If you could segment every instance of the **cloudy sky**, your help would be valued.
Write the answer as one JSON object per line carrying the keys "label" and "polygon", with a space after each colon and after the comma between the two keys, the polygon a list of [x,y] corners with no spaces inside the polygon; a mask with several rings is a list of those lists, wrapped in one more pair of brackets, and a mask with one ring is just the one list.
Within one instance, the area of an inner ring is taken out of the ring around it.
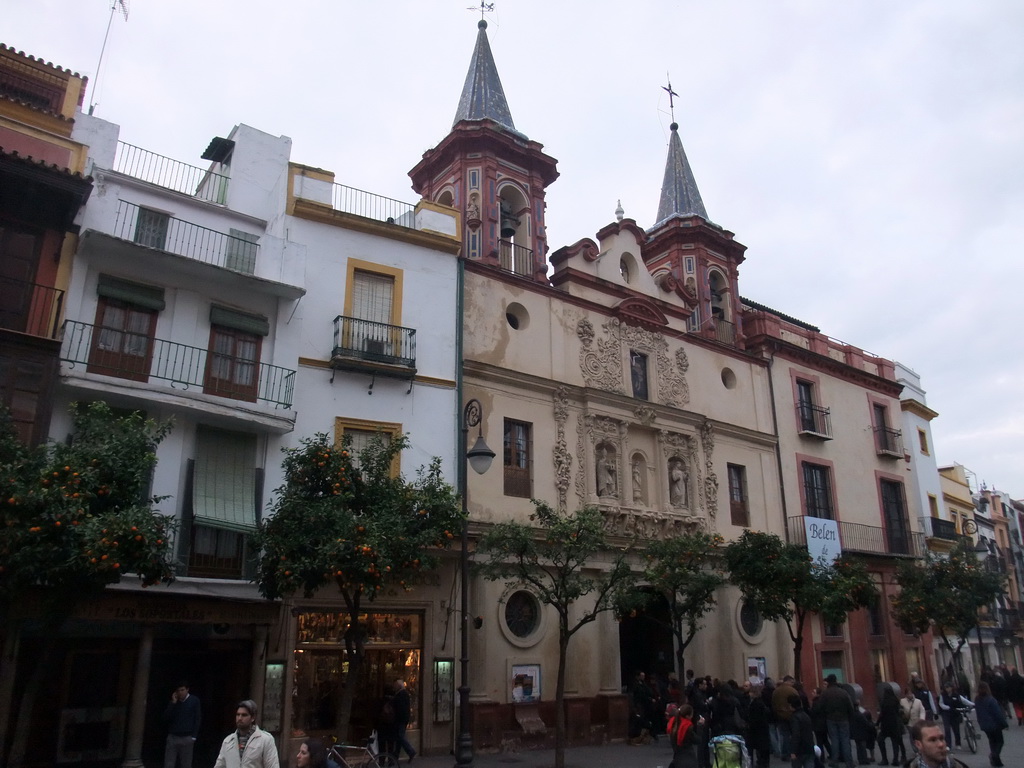
{"label": "cloudy sky", "polygon": [[[826,334],[904,363],[922,375],[930,406],[941,414],[932,426],[939,463],[963,463],[987,484],[1024,498],[1024,122],[1024,4],[1017,0],[675,0],[616,1],[498,0],[487,30],[516,126],[559,160],[560,178],[549,188],[547,223],[552,250],[590,236],[613,219],[617,200],[643,228],[654,223],[671,119],[663,86],[671,75],[681,136],[711,220],[731,230],[749,250],[740,274],[741,294],[819,326]],[[471,0],[290,0],[130,0],[130,18],[115,17],[98,80],[97,63],[109,17],[110,0],[3,0],[1,42],[87,75],[97,115],[121,125],[122,140],[195,165],[209,140],[241,122],[293,138],[292,160],[334,171],[340,183],[413,202],[407,171],[450,127],[477,32]]]}

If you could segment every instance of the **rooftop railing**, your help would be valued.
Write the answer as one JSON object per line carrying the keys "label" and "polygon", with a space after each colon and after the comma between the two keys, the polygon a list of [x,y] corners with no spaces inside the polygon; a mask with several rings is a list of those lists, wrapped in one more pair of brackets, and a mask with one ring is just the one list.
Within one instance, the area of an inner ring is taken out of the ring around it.
{"label": "rooftop railing", "polygon": [[337,183],[332,184],[332,207],[337,211],[411,228],[415,228],[415,206],[407,203]]}
{"label": "rooftop railing", "polygon": [[0,95],[26,103],[41,109],[55,113],[59,113],[63,105],[66,86],[66,81],[56,76],[48,75],[41,72],[31,77],[22,75],[6,69],[0,72]]}
{"label": "rooftop railing", "polygon": [[532,249],[515,244],[510,241],[499,238],[498,247],[499,262],[501,269],[518,275],[532,277],[534,269],[534,253]]}
{"label": "rooftop railing", "polygon": [[116,237],[231,270],[248,274],[254,274],[259,245],[254,236],[241,237],[220,232],[121,200],[119,203],[112,234]]}
{"label": "rooftop railing", "polygon": [[[924,556],[925,550],[924,534],[912,531],[899,532],[875,526],[839,521],[840,541],[843,551],[885,555],[907,555],[920,558]],[[804,525],[805,516],[796,516],[788,518],[788,530],[790,542],[801,545],[806,545],[806,535]]]}
{"label": "rooftop railing", "polygon": [[65,291],[52,287],[0,276],[0,328],[45,338],[54,339],[58,338]]}
{"label": "rooftop railing", "polygon": [[222,204],[226,202],[228,176],[212,172],[206,169],[186,164],[124,142],[119,141],[113,170],[138,179],[175,191],[207,201]]}
{"label": "rooftop railing", "polygon": [[[169,382],[173,388],[199,388],[203,393],[236,399],[259,401],[283,408],[292,406],[296,371],[254,360],[216,353],[216,370],[235,370],[242,373],[233,382],[211,376],[212,367],[208,365],[209,350],[129,332],[105,328],[77,321],[65,321],[60,360],[76,365],[85,365],[90,372],[139,381],[155,379]],[[97,353],[101,346],[106,348],[101,355]],[[111,348],[124,351],[111,354]]]}

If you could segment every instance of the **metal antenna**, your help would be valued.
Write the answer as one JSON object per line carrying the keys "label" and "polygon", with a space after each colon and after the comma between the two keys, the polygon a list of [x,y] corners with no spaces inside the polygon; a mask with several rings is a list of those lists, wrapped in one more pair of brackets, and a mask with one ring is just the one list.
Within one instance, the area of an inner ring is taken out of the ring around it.
{"label": "metal antenna", "polygon": [[[112,22],[115,12],[120,9],[126,22],[127,22],[129,10],[128,5],[128,0],[112,0],[109,19],[95,73],[92,91],[93,98],[97,93],[97,87],[99,80],[100,69],[102,65],[104,53],[109,36]],[[96,106],[95,98],[90,103],[88,114],[92,115]]]}
{"label": "metal antenna", "polygon": [[678,93],[674,92],[671,85],[669,73],[666,73],[667,81],[667,87],[663,86],[661,90],[665,90],[668,94],[670,102],[670,109],[671,121],[675,124],[674,113],[674,97],[678,97]]}
{"label": "metal antenna", "polygon": [[475,11],[479,10],[481,14],[481,20],[484,20],[484,15],[494,11],[495,3],[487,3],[481,0],[479,7],[473,6],[468,7],[467,10]]}

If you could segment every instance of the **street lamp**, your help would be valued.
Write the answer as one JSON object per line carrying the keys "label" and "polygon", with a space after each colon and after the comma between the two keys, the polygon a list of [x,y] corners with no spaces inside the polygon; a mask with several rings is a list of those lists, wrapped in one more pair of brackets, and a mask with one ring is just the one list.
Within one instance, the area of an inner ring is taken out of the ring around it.
{"label": "street lamp", "polygon": [[[469,578],[468,523],[468,469],[463,465],[460,472],[460,490],[463,516],[461,536],[461,557],[460,570],[461,592],[461,641],[459,701],[459,733],[456,745],[456,766],[472,766],[474,752],[472,738],[469,728],[469,603],[468,598]],[[475,398],[469,400],[464,407],[461,434],[460,453],[476,473],[483,474],[488,470],[496,454],[487,446],[482,435],[482,404]],[[468,434],[471,427],[478,427],[478,436],[472,449],[468,449]]]}

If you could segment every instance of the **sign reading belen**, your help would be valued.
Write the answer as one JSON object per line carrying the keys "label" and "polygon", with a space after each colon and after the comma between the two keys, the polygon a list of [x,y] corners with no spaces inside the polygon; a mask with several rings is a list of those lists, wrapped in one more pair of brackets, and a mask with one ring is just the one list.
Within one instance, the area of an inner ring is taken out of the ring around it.
{"label": "sign reading belen", "polygon": [[811,517],[805,517],[804,521],[807,545],[812,561],[825,566],[831,566],[842,552],[837,521]]}

